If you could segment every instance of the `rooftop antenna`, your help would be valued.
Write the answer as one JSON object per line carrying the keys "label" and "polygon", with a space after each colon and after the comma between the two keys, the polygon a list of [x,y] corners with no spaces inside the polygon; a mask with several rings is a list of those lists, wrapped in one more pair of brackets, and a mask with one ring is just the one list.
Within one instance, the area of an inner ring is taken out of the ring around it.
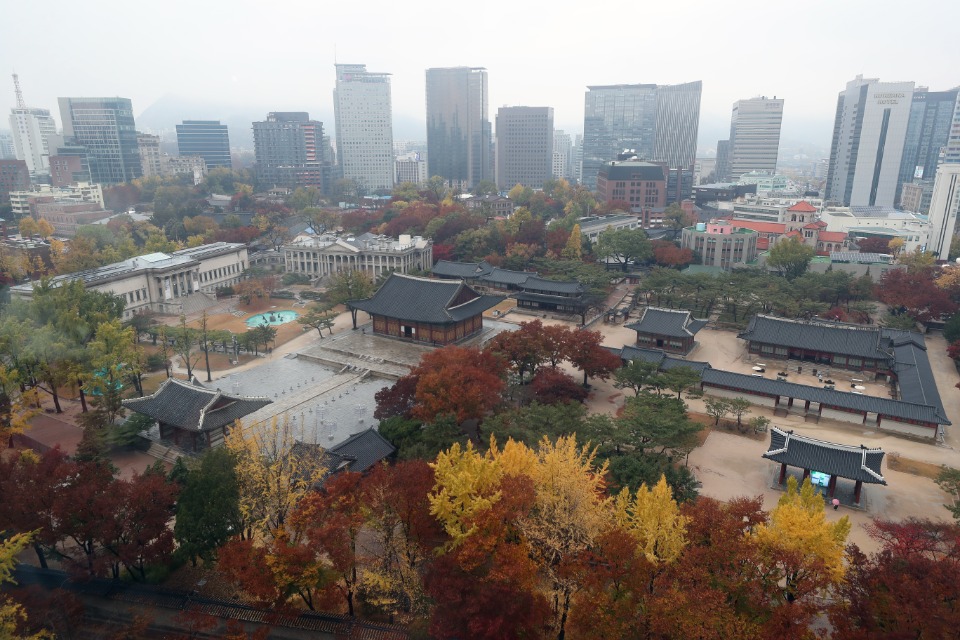
{"label": "rooftop antenna", "polygon": [[12,74],[15,90],[17,106],[18,109],[25,109],[26,107],[22,92],[20,86],[17,72]]}

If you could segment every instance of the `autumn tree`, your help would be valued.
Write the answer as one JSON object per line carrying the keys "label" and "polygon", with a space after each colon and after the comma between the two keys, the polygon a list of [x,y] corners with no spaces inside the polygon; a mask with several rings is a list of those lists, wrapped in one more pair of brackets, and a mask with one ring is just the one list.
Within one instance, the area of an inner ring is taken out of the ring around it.
{"label": "autumn tree", "polygon": [[[21,605],[15,602],[7,596],[1,596],[0,601],[0,637],[16,640],[39,640],[53,637],[53,635],[42,631],[28,636],[19,633],[19,628],[27,622],[27,613]],[[21,551],[31,544],[33,534],[27,533],[18,533],[4,540],[0,540],[0,586],[7,584],[17,584],[12,575],[17,563],[17,557]]]}
{"label": "autumn tree", "polygon": [[837,586],[838,594],[830,611],[830,621],[838,637],[860,639],[884,637],[897,638],[944,638],[953,636],[960,621],[960,613],[955,604],[960,594],[960,529],[957,525],[925,520],[908,519],[900,522],[878,520],[868,527],[869,536],[881,544],[879,551],[867,555],[855,545],[848,547],[849,561],[846,579]]}
{"label": "autumn tree", "polygon": [[949,297],[948,293],[936,285],[930,273],[926,271],[889,270],[882,277],[876,288],[876,295],[878,299],[888,305],[895,315],[907,314],[915,320],[921,322],[927,322],[952,313],[957,310],[957,305]]}
{"label": "autumn tree", "polygon": [[481,419],[500,402],[504,384],[503,376],[505,369],[503,361],[490,352],[456,346],[449,346],[424,354],[419,365],[412,370],[412,374],[418,378],[415,394],[416,404],[412,411],[414,416],[427,421],[444,414],[452,414],[459,423],[472,419]]}
{"label": "autumn tree", "polygon": [[589,377],[597,377],[603,380],[608,379],[621,365],[621,358],[602,346],[603,336],[599,332],[583,329],[570,333],[570,340],[568,344],[567,359],[584,374],[583,385],[587,386]]}
{"label": "autumn tree", "polygon": [[561,254],[564,259],[573,260],[578,260],[582,259],[582,243],[583,241],[581,229],[579,224],[575,224],[571,231],[566,245]]}
{"label": "autumn tree", "polygon": [[749,401],[741,397],[736,397],[728,401],[729,411],[736,417],[738,430],[742,430],[742,420],[745,415],[750,412],[752,405]]}
{"label": "autumn tree", "polygon": [[537,369],[548,357],[546,341],[544,337],[544,326],[540,320],[522,322],[519,328],[513,331],[500,332],[491,340],[486,349],[506,361],[517,375],[520,384],[525,384],[525,373],[535,374]]}
{"label": "autumn tree", "polygon": [[730,402],[723,398],[718,398],[710,397],[705,400],[706,412],[715,419],[715,426],[719,426],[719,422],[731,412]]}
{"label": "autumn tree", "polygon": [[845,571],[844,545],[851,526],[846,516],[833,523],[826,520],[824,501],[807,478],[799,488],[796,479],[790,476],[786,491],[771,514],[769,522],[757,525],[752,534],[764,553],[769,570],[776,572],[775,578],[783,584],[782,595],[783,601],[789,603],[812,597],[827,587],[838,584],[842,581]]}
{"label": "autumn tree", "polygon": [[267,424],[259,424],[246,427],[238,422],[226,437],[226,446],[236,458],[235,468],[239,485],[239,509],[245,537],[259,539],[272,538],[285,523],[291,510],[324,476],[328,471],[320,451],[298,455],[294,450],[296,435],[288,415],[275,417]]}
{"label": "autumn tree", "polygon": [[377,465],[363,479],[361,485],[366,507],[366,537],[361,540],[365,555],[369,558],[361,582],[361,590],[367,602],[388,613],[406,618],[424,616],[430,608],[422,577],[433,558],[433,551],[443,538],[438,521],[430,515],[428,495],[434,484],[434,472],[425,461],[411,460],[389,466]]}
{"label": "autumn tree", "polygon": [[572,403],[583,402],[589,396],[589,392],[586,388],[560,369],[550,368],[545,368],[538,371],[532,381],[531,388],[534,400],[542,404],[549,405],[563,403]]}

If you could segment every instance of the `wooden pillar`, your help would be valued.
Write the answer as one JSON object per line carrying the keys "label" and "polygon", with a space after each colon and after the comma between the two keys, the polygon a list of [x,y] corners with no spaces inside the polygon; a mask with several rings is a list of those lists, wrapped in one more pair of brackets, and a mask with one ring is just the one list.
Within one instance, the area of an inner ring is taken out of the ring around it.
{"label": "wooden pillar", "polygon": [[837,475],[831,475],[828,485],[828,497],[833,498],[835,493],[837,482]]}
{"label": "wooden pillar", "polygon": [[860,504],[862,485],[862,480],[857,480],[855,485],[854,496],[854,502],[858,507]]}
{"label": "wooden pillar", "polygon": [[802,480],[801,478],[801,483],[806,480],[810,477],[810,469],[806,468],[804,468],[803,473]]}
{"label": "wooden pillar", "polygon": [[779,476],[778,484],[783,485],[785,481],[786,477],[787,469],[787,463],[781,463],[781,468]]}

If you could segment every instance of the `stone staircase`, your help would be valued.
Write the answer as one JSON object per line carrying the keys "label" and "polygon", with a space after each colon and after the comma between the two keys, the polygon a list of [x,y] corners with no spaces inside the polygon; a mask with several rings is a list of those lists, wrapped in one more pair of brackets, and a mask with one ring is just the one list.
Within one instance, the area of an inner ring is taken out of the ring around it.
{"label": "stone staircase", "polygon": [[157,441],[153,441],[146,453],[155,458],[173,464],[181,457],[185,455],[182,451],[175,447]]}
{"label": "stone staircase", "polygon": [[200,313],[204,310],[221,304],[214,295],[203,292],[195,292],[183,298],[181,303],[184,315],[189,316]]}

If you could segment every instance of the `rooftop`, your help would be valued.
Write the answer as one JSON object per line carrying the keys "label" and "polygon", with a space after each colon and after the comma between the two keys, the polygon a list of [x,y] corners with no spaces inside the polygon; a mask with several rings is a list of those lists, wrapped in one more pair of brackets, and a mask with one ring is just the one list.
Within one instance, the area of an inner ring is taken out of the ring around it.
{"label": "rooftop", "polygon": [[881,473],[884,452],[878,448],[857,447],[838,444],[807,437],[774,427],[770,431],[770,443],[768,451],[763,454],[764,458],[792,466],[873,484],[888,484]]}
{"label": "rooftop", "polygon": [[408,321],[436,324],[454,323],[481,313],[503,300],[503,296],[481,295],[461,281],[449,281],[415,277],[394,272],[372,297],[364,300],[348,301],[348,306],[371,314],[403,319]]}
{"label": "rooftop", "polygon": [[643,333],[675,337],[686,338],[694,336],[701,328],[707,324],[707,320],[694,319],[689,311],[650,307],[646,307],[639,320],[626,326],[626,328],[633,329],[639,333]]}

